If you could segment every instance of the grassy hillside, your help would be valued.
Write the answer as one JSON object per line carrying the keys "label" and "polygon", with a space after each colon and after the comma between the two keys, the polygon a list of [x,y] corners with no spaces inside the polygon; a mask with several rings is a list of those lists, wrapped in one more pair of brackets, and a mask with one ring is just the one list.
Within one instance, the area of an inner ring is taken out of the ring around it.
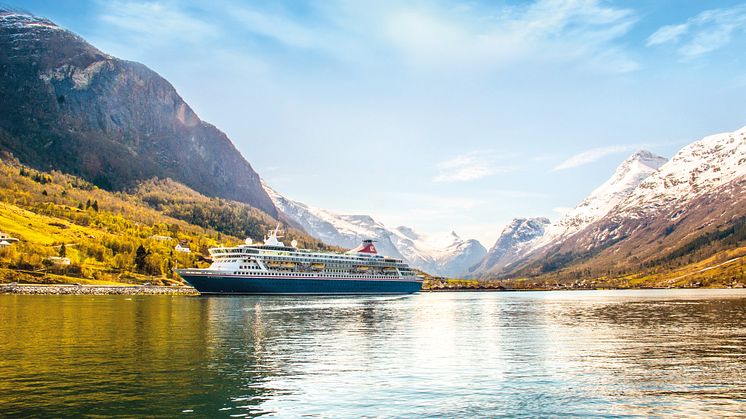
{"label": "grassy hillside", "polygon": [[693,252],[671,259],[667,255],[654,265],[639,266],[637,271],[627,272],[609,272],[605,274],[595,274],[592,270],[570,269],[550,274],[497,280],[496,283],[511,288],[575,288],[579,289],[598,288],[660,288],[675,287],[679,288],[698,287],[727,287],[742,288],[746,286],[746,246],[740,245],[730,248],[713,250],[717,245],[710,243],[711,251],[700,253]]}
{"label": "grassy hillside", "polygon": [[[5,154],[0,161],[0,230],[21,240],[17,243],[0,250],[0,281],[47,282],[82,282],[169,283],[181,281],[171,272],[174,267],[206,266],[207,248],[219,245],[236,245],[246,236],[261,240],[261,233],[276,223],[272,218],[244,204],[205,197],[172,181],[150,182],[135,194],[108,192],[76,177],[56,172],[41,172],[22,165]],[[294,238],[310,247],[323,248],[323,244],[296,230],[288,232],[288,241]],[[56,264],[48,258],[62,256],[71,260],[69,267]],[[193,252],[188,254],[174,251],[174,246],[181,242]]]}

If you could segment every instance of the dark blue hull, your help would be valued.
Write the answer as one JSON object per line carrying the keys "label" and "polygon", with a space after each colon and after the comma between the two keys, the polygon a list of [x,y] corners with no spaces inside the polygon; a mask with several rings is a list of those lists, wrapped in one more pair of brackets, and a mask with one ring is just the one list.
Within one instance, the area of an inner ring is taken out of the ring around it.
{"label": "dark blue hull", "polygon": [[192,275],[184,273],[182,277],[199,292],[203,294],[236,294],[311,295],[341,295],[364,294],[409,294],[421,291],[422,281],[396,281],[352,279],[295,278],[280,278],[204,275]]}

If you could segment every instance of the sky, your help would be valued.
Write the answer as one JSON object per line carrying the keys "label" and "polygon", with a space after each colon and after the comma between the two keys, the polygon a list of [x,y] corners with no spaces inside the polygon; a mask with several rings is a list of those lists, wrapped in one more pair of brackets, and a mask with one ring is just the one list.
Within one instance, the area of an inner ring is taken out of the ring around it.
{"label": "sky", "polygon": [[109,55],[143,63],[170,81],[201,118],[226,132],[249,162],[272,187],[289,198],[341,213],[368,214],[391,227],[406,225],[426,234],[455,231],[464,238],[477,238],[489,249],[505,224],[515,217],[545,216],[555,219],[611,176],[616,166],[639,148],[671,158],[679,148],[706,135],[734,130],[746,125],[746,2],[689,0],[625,1],[580,0],[490,1],[252,1],[4,0],[5,4],[45,17],[80,35]]}

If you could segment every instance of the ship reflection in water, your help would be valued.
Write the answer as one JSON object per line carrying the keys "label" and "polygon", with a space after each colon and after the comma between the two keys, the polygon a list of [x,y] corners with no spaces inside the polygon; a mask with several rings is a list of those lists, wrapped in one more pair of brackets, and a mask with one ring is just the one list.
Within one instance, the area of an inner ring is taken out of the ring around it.
{"label": "ship reflection in water", "polygon": [[536,416],[609,415],[718,416],[739,414],[746,410],[746,292],[697,290],[693,291],[622,291],[499,293],[444,293],[397,297],[236,297],[0,296],[0,415],[66,416],[75,414],[152,416],[309,415],[348,417],[364,416],[470,416],[525,415]]}

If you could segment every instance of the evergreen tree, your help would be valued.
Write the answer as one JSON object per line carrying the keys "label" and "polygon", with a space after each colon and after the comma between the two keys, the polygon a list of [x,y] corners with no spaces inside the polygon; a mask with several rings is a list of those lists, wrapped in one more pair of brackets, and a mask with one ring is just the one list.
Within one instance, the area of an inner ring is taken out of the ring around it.
{"label": "evergreen tree", "polygon": [[91,206],[91,201],[89,198],[86,203],[85,209],[89,209]]}
{"label": "evergreen tree", "polygon": [[60,248],[59,251],[59,257],[64,258],[66,257],[66,247],[64,243],[63,243]]}
{"label": "evergreen tree", "polygon": [[91,206],[92,207],[94,211],[98,212],[99,210],[98,200],[94,200]]}
{"label": "evergreen tree", "polygon": [[142,244],[136,250],[134,262],[137,269],[144,272],[146,265],[146,258],[149,254]]}

